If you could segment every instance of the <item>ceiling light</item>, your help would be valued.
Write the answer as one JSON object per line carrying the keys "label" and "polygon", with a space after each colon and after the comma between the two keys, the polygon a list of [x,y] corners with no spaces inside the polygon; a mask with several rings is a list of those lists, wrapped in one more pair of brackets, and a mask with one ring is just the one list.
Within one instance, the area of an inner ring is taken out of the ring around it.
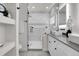
{"label": "ceiling light", "polygon": [[31,8],[36,8],[34,6]]}
{"label": "ceiling light", "polygon": [[49,8],[47,7],[46,7],[47,9]]}

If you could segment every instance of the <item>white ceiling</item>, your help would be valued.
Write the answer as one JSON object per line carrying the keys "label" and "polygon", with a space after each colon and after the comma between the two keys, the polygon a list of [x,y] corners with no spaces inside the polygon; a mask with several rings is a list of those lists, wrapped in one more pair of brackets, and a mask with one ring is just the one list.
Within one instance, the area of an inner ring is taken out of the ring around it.
{"label": "white ceiling", "polygon": [[46,13],[50,11],[51,7],[53,4],[54,3],[29,3],[28,6],[29,11],[32,12],[43,12],[41,13],[45,12]]}

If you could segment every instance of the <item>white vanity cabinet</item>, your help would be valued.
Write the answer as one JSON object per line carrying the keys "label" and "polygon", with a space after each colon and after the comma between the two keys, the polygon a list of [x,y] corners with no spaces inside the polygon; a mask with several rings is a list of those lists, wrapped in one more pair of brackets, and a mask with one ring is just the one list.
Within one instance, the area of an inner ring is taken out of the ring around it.
{"label": "white vanity cabinet", "polygon": [[50,36],[48,36],[48,48],[50,55],[55,56],[60,56],[67,55],[65,53],[60,47],[57,40],[54,38]]}
{"label": "white vanity cabinet", "polygon": [[53,48],[53,49],[52,53],[53,51],[52,56],[66,56],[67,55],[62,48],[63,47],[58,46],[61,44],[58,44],[58,41],[56,41],[52,48]]}
{"label": "white vanity cabinet", "polygon": [[48,49],[50,54],[52,55],[52,50],[53,50],[52,46],[53,42],[54,39],[50,36],[48,36]]}
{"label": "white vanity cabinet", "polygon": [[79,54],[79,52],[78,52],[65,44],[53,37],[49,35],[48,36],[48,49],[51,56],[78,56]]}

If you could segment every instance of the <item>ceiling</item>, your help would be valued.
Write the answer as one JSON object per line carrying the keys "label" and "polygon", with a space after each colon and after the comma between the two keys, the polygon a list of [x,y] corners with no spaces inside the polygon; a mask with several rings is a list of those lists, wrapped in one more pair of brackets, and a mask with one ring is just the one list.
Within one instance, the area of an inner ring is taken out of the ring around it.
{"label": "ceiling", "polygon": [[51,7],[53,4],[54,3],[29,3],[28,6],[29,11],[32,12],[39,12],[46,13],[50,11]]}

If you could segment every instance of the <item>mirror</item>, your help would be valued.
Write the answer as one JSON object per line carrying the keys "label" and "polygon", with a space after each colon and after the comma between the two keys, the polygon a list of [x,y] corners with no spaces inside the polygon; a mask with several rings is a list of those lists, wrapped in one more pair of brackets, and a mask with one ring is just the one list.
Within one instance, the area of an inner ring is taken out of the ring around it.
{"label": "mirror", "polygon": [[[66,5],[64,6],[59,10],[59,29],[65,29],[66,27]],[[62,4],[60,5],[62,6]]]}
{"label": "mirror", "polygon": [[51,13],[50,17],[51,15],[50,20],[50,29],[52,32],[57,30],[58,25],[57,24],[58,14],[58,10],[59,6],[58,8],[59,3],[55,3],[52,8],[51,11],[50,15]]}
{"label": "mirror", "polygon": [[63,9],[59,11],[59,25],[65,25],[66,23],[66,7],[67,6],[63,7]]}
{"label": "mirror", "polygon": [[2,15],[8,17],[8,11],[4,5],[2,4],[0,4],[0,15]]}

